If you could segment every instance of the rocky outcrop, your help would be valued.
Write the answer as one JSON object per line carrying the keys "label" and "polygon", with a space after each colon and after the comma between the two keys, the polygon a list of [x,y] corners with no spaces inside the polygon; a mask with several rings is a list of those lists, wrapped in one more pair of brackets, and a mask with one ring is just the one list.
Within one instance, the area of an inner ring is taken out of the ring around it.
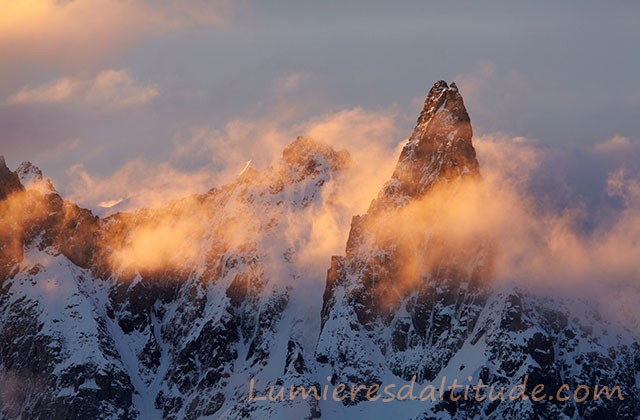
{"label": "rocky outcrop", "polygon": [[[424,221],[437,223],[438,217],[404,219],[396,216],[417,203],[443,198],[432,196],[435,189],[455,192],[459,184],[471,180],[482,182],[472,142],[471,124],[457,87],[440,81],[431,88],[413,133],[404,147],[394,173],[365,214],[353,218],[345,256],[332,257],[323,298],[322,327],[316,351],[316,362],[327,367],[338,381],[359,384],[386,383],[414,379],[420,384],[438,383],[442,377],[473,378],[472,385],[479,379],[497,389],[526,383],[528,396],[536,384],[542,384],[551,398],[540,401],[472,401],[446,399],[427,408],[406,411],[406,418],[634,418],[638,415],[640,398],[633,378],[637,373],[638,347],[633,334],[603,320],[595,310],[581,310],[587,303],[527,293],[492,283],[492,243],[483,237],[462,246],[445,246],[450,239]],[[574,390],[579,386],[620,385],[626,392],[623,400],[558,401],[552,398],[564,383]],[[395,224],[399,219],[410,226]],[[599,325],[599,332],[588,325]],[[635,366],[626,372],[624,366]]]}
{"label": "rocky outcrop", "polygon": [[[396,216],[407,205],[428,196],[430,190],[437,184],[455,183],[463,178],[480,176],[473,146],[470,120],[456,86],[440,81],[431,88],[413,133],[404,147],[391,180],[387,182],[365,215],[354,217],[346,251],[346,257],[334,257],[329,271],[322,314],[322,330],[317,350],[318,360],[331,366],[334,375],[350,382],[359,383],[380,382],[385,371],[408,380],[416,374],[418,381],[432,380],[464,344],[472,330],[486,301],[487,295],[483,283],[490,275],[490,246],[481,242],[463,250],[444,248],[447,238],[427,235],[430,226],[415,221],[408,236],[406,230],[394,227]],[[332,348],[335,342],[344,343],[346,347]],[[409,273],[408,266],[417,267]],[[345,379],[343,372],[351,372]]]}
{"label": "rocky outcrop", "polygon": [[425,100],[424,105],[412,134],[403,148],[391,179],[385,184],[376,201],[372,203],[370,213],[381,207],[400,206],[408,200],[419,198],[437,183],[447,183],[464,176],[479,176],[479,166],[472,143],[472,126],[462,98],[454,82],[449,87],[445,81],[438,81],[431,88]]}
{"label": "rocky outcrop", "polygon": [[20,183],[18,175],[14,172],[10,171],[6,164],[4,156],[0,156],[0,200],[4,200],[11,194],[18,191],[24,189]]}

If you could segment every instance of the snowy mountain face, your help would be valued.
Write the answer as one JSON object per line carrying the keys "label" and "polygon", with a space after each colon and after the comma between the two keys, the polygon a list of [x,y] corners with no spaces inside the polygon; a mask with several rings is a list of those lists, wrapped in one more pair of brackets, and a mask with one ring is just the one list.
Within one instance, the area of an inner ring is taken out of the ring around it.
{"label": "snowy mountain face", "polygon": [[[244,376],[272,369],[273,377],[282,374],[287,357],[295,367],[303,344],[312,350],[305,334],[316,320],[320,307],[322,273],[317,273],[317,290],[306,287],[308,271],[297,262],[296,245],[288,220],[303,219],[331,196],[331,188],[325,188],[349,163],[349,155],[301,137],[284,150],[281,166],[261,172],[249,169],[233,184],[173,203],[164,208],[114,215],[102,220],[54,195],[21,186],[18,175],[3,168],[3,194],[12,196],[3,202],[3,257],[1,362],[3,379],[20,381],[20,390],[2,398],[5,413],[9,418],[21,413],[26,418],[49,415],[58,418],[116,417],[125,418],[196,417],[218,413],[227,404],[229,411],[246,398],[244,389],[236,395],[233,388],[247,385]],[[304,307],[304,297],[295,304],[289,302],[299,284],[318,296],[316,308]],[[147,257],[148,250],[159,255]],[[167,243],[147,243],[161,239]]]}
{"label": "snowy mountain face", "polygon": [[[637,418],[640,414],[640,348],[637,331],[628,331],[603,317],[586,301],[537,295],[531,290],[493,282],[494,243],[486,236],[460,237],[443,227],[436,202],[464,194],[465,188],[483,180],[472,143],[472,125],[457,86],[440,81],[431,88],[413,133],[402,151],[396,169],[365,214],[353,218],[344,256],[327,257],[328,271],[309,262],[309,250],[315,249],[314,222],[320,212],[331,211],[351,161],[348,153],[300,136],[284,150],[280,164],[261,171],[249,167],[231,184],[157,208],[99,217],[61,198],[36,167],[27,162],[12,173],[0,159],[0,384],[0,418],[231,418]],[[278,401],[250,399],[250,394],[268,396],[270,387],[323,386],[339,383],[352,384],[439,384],[443,377],[503,386],[543,384],[551,394],[563,385],[620,385],[625,398],[575,401],[469,401],[459,400],[370,402],[362,391],[341,402],[313,398]]]}

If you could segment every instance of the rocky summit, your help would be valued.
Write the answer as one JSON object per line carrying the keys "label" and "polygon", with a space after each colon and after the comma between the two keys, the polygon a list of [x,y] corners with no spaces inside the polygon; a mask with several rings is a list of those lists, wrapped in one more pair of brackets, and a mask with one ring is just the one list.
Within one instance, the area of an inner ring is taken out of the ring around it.
{"label": "rocky summit", "polygon": [[[457,86],[440,81],[431,87],[416,125],[401,153],[395,170],[364,215],[354,216],[343,256],[326,256],[328,265],[319,270],[310,266],[304,252],[308,230],[320,210],[330,209],[352,162],[348,153],[302,136],[285,148],[280,163],[262,170],[246,168],[233,183],[159,207],[98,217],[61,197],[37,167],[27,162],[13,172],[0,160],[0,418],[100,419],[389,418],[418,419],[455,418],[501,418],[631,419],[640,417],[640,345],[637,331],[623,329],[582,300],[544,296],[493,281],[494,245],[490,236],[461,241],[437,227],[438,212],[421,217],[420,207],[447,194],[461,194],[467,182],[483,182],[472,141],[472,124]],[[555,399],[473,400],[443,392],[444,398],[370,401],[361,389],[344,399],[278,396],[278,391],[289,387],[324,388],[337,385],[413,385],[417,391],[432,383],[439,394],[445,378],[509,388],[521,384],[528,395],[541,383],[550,395],[563,387],[620,386],[623,398],[589,398],[582,402]]]}

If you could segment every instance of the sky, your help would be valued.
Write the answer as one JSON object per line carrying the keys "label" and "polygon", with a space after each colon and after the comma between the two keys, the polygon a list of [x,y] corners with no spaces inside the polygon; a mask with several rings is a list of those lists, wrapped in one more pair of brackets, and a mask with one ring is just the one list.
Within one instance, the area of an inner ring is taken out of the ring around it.
{"label": "sky", "polygon": [[12,169],[27,159],[41,168],[64,196],[95,210],[102,203],[139,196],[139,204],[205,190],[233,178],[250,160],[257,168],[271,163],[296,135],[313,133],[356,156],[371,143],[388,151],[389,159],[396,159],[398,144],[410,134],[428,89],[437,80],[457,81],[471,117],[475,134],[479,141],[526,145],[527,150],[535,149],[539,163],[536,175],[528,178],[528,188],[558,207],[594,206],[606,213],[606,206],[622,206],[624,200],[606,188],[620,170],[622,179],[636,178],[640,136],[640,3],[631,1],[591,2],[515,2],[373,1],[292,1],[158,0],[0,0],[0,152]]}

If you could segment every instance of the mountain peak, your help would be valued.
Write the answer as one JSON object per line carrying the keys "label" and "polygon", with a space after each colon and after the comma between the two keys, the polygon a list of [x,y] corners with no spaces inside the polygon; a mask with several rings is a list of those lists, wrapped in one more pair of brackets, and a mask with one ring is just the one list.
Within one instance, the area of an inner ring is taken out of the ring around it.
{"label": "mountain peak", "polygon": [[44,178],[41,170],[29,161],[23,161],[16,170],[16,174],[18,175],[21,184],[28,189],[37,189],[44,193],[54,193],[55,189],[50,179]]}
{"label": "mountain peak", "polygon": [[465,108],[462,98],[455,83],[451,83],[450,87],[445,81],[440,80],[432,86],[425,100],[422,112],[421,112],[416,129],[420,127],[421,123],[427,123],[444,105],[447,109],[456,111],[456,116],[461,120],[465,120],[470,123],[470,120]]}
{"label": "mountain peak", "polygon": [[310,137],[299,136],[284,149],[282,155],[283,161],[288,168],[301,168],[303,173],[307,174],[318,170],[324,166],[328,167],[331,171],[339,171],[348,166],[351,160],[350,155],[346,150],[336,151],[332,146],[316,140]]}
{"label": "mountain peak", "polygon": [[22,183],[25,184],[25,182],[41,181],[43,178],[42,172],[39,168],[28,161],[25,161],[20,164],[16,170],[16,172],[19,176]]}
{"label": "mountain peak", "polygon": [[377,201],[377,205],[386,204],[402,205],[407,199],[420,196],[438,182],[449,182],[462,176],[479,174],[479,167],[472,141],[472,131],[471,122],[462,97],[455,83],[448,84],[441,79],[432,86],[427,96],[413,132],[402,151],[397,165],[391,179],[382,190]]}

